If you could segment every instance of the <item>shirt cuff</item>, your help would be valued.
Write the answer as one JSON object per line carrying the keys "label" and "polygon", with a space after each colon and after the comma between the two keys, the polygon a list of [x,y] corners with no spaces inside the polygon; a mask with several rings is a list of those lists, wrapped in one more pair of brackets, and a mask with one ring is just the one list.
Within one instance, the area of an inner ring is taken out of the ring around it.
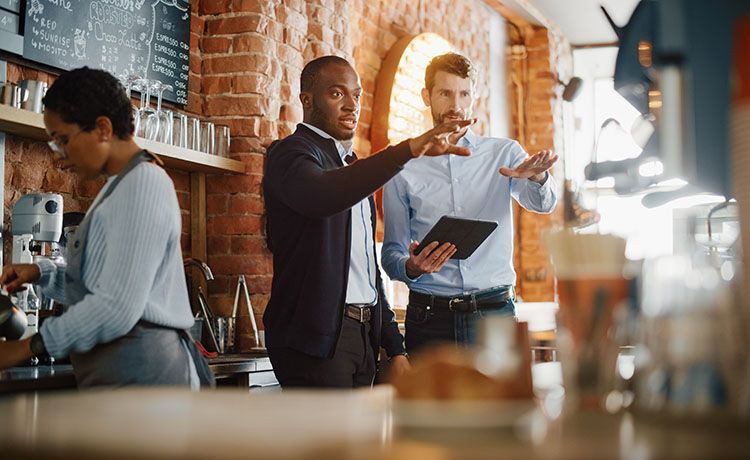
{"label": "shirt cuff", "polygon": [[533,181],[529,179],[528,182],[535,188],[540,189],[550,184],[550,175],[549,171],[545,171],[545,176],[544,180],[540,183]]}
{"label": "shirt cuff", "polygon": [[417,281],[422,275],[418,275],[417,277],[413,278],[409,277],[406,270],[406,262],[410,256],[406,256],[402,257],[399,261],[397,265],[399,273],[399,279],[405,283],[409,283]]}
{"label": "shirt cuff", "polygon": [[47,353],[52,357],[58,359],[66,357],[67,353],[58,342],[49,330],[53,323],[60,319],[57,317],[48,317],[40,328],[39,331],[43,339]]}
{"label": "shirt cuff", "polygon": [[57,269],[56,264],[51,260],[44,258],[39,258],[35,263],[40,271],[40,278],[37,284],[44,286],[48,286],[51,282]]}

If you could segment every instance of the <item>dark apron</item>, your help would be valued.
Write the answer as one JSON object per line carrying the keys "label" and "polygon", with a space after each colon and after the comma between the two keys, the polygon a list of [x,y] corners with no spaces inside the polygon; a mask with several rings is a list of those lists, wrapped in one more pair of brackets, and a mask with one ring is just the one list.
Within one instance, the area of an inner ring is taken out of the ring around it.
{"label": "dark apron", "polygon": [[[191,385],[191,359],[202,386],[215,387],[214,377],[205,360],[196,347],[188,332],[154,324],[141,320],[127,334],[105,344],[99,344],[86,353],[71,353],[70,356],[78,386],[82,388],[94,386],[156,385]],[[87,213],[68,244],[65,284],[66,297],[70,305],[77,303],[90,293],[83,280],[83,267],[86,241],[92,217],[96,208],[111,194],[124,177],[142,162],[151,161],[162,162],[154,155],[144,150],[131,159]]]}

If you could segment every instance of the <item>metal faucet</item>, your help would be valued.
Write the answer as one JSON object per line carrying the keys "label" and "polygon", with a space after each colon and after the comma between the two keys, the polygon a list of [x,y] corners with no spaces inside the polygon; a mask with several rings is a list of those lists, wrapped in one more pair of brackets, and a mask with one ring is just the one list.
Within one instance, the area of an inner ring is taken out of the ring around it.
{"label": "metal faucet", "polygon": [[205,280],[208,281],[214,280],[214,276],[209,266],[204,262],[198,259],[192,258],[184,259],[183,264],[186,269],[190,266],[194,266],[200,268]]}

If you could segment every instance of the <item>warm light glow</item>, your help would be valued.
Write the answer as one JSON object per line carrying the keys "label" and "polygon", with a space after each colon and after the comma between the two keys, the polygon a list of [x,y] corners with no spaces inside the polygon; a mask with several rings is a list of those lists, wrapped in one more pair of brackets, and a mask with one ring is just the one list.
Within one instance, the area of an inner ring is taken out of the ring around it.
{"label": "warm light glow", "polygon": [[391,94],[388,124],[388,139],[391,144],[395,144],[405,139],[418,135],[431,126],[431,118],[429,108],[425,107],[421,97],[421,90],[424,86],[424,76],[426,68],[432,58],[453,50],[451,44],[438,35],[431,33],[425,33],[417,36],[409,43],[400,60],[394,80]]}

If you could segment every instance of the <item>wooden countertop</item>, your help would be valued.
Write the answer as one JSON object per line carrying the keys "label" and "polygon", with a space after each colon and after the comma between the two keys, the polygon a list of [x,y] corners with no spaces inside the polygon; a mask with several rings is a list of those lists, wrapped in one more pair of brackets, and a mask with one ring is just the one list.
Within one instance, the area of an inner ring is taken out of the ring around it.
{"label": "wooden countertop", "polygon": [[399,402],[394,400],[391,386],[380,386],[372,390],[345,391],[294,391],[252,395],[245,391],[224,389],[194,393],[185,390],[150,388],[7,396],[0,399],[0,443],[4,457],[11,458],[210,458],[253,458],[458,459],[534,458],[563,459],[739,458],[746,454],[749,423],[726,419],[689,421],[594,413],[581,413],[555,420],[545,419],[538,409],[520,419],[532,422],[509,426],[462,428],[404,428],[400,421]]}

